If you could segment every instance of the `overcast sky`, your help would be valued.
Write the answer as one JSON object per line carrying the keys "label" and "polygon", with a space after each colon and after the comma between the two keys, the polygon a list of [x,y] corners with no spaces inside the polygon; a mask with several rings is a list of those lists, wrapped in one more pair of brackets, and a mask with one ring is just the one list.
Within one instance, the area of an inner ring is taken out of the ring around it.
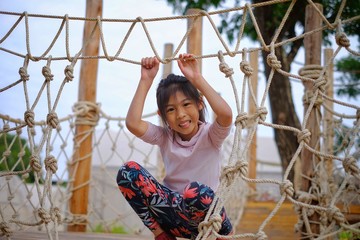
{"label": "overcast sky", "polygon": [[[140,75],[140,66],[119,61],[109,62],[105,60],[100,60],[97,84],[97,102],[101,103],[102,109],[109,115],[116,117],[124,117],[137,85]],[[139,16],[146,18],[173,16],[172,8],[167,5],[165,0],[103,0],[103,18],[134,19]],[[86,0],[64,0],[60,1],[50,0],[1,0],[0,5],[0,11],[20,12],[26,11],[30,14],[40,14],[61,16],[65,15],[81,17],[85,16]],[[174,20],[172,21],[147,23],[151,37],[160,56],[163,56],[164,45],[171,42],[176,49],[185,33],[187,24],[186,20]],[[29,18],[30,32],[30,45],[32,55],[38,56],[46,50],[59,28],[61,19]],[[235,101],[230,82],[218,69],[218,58],[203,59],[203,74],[210,83],[229,103],[236,117],[236,110]],[[23,119],[23,114],[26,109],[23,84],[19,84],[15,87],[0,94],[0,113]],[[141,57],[154,55],[151,49],[141,25],[139,23],[131,35],[120,57],[140,61]],[[19,79],[18,69],[23,65],[24,59],[0,50],[0,89]],[[75,67],[75,79],[70,83],[66,84],[61,96],[57,111],[59,117],[64,117],[72,112],[72,107],[77,100],[80,61]],[[103,23],[105,41],[109,55],[115,54],[130,26],[130,23]],[[28,69],[30,79],[27,84],[31,106],[34,101],[44,80],[40,70],[47,62],[41,61],[39,62],[30,62]],[[24,20],[0,46],[9,50],[23,54],[26,54],[25,25]],[[225,51],[208,21],[204,18],[203,27],[203,54],[214,54],[220,50]],[[54,102],[60,85],[64,78],[64,68],[69,65],[69,61],[52,61],[51,66],[52,72],[55,76],[51,84],[51,101]],[[70,50],[73,57],[79,50],[82,42],[83,21],[70,21]],[[224,58],[235,71],[234,77],[238,84],[237,88],[240,94],[243,76],[239,69],[239,65],[242,59],[240,55],[233,58],[229,57]],[[155,89],[162,74],[161,67],[158,76],[146,102],[144,113],[156,112]],[[302,103],[303,87],[301,83],[292,82],[297,112],[300,118],[303,114]],[[0,14],[0,37],[3,37],[19,17]],[[36,120],[44,120],[47,113],[46,95],[44,93],[35,109]],[[65,56],[64,30],[50,54],[54,57]],[[247,48],[258,47],[257,43],[242,40],[240,48]],[[262,95],[265,83],[262,72],[260,73],[259,90],[259,100]],[[260,127],[258,135],[272,136],[272,129]],[[172,72],[180,74],[175,62]],[[296,74],[299,66],[294,65],[292,71]],[[186,44],[180,52],[186,52]],[[267,121],[271,122],[271,116],[268,114]],[[301,53],[298,60],[303,61]],[[262,71],[262,62],[258,66]],[[217,17],[212,18],[217,22]],[[267,103],[266,107],[270,110]],[[230,45],[231,49],[235,47]]]}

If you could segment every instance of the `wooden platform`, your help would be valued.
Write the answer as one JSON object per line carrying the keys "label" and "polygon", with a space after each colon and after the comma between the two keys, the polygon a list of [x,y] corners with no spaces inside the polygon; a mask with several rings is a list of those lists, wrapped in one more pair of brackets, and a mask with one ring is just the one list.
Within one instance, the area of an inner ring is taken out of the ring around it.
{"label": "wooden platform", "polygon": [[[153,239],[153,237],[145,236],[131,235],[115,234],[93,233],[85,233],[63,232],[59,232],[59,239],[62,240],[149,240]],[[24,232],[18,232],[13,234],[10,239],[13,240],[46,240],[50,239],[46,233],[45,232],[31,231],[29,231]],[[0,236],[0,240],[7,240],[7,238],[3,236]],[[186,239],[178,238],[176,239],[180,240],[184,240]],[[52,239],[56,239],[54,235]]]}
{"label": "wooden platform", "polygon": [[[300,235],[294,232],[294,226],[297,222],[297,216],[291,203],[287,203],[285,202],[277,213],[267,225],[264,230],[267,235],[269,240],[287,240],[300,239]],[[255,202],[251,201],[246,205],[242,219],[236,228],[236,233],[256,233],[259,227],[269,214],[274,208],[277,203],[271,202]],[[59,232],[59,240],[87,240],[91,239],[102,240],[148,240],[154,238],[147,236],[126,235],[118,234],[87,233],[86,233]],[[50,239],[46,233],[33,231],[34,232],[17,232],[12,235],[10,239],[13,240],[46,240]],[[359,216],[360,210],[360,206],[353,206],[350,212],[353,212],[353,215]],[[7,240],[8,238],[0,235],[0,240]],[[54,235],[52,239],[56,239]]]}
{"label": "wooden platform", "polygon": [[[87,233],[59,232],[59,239],[62,240],[139,240],[141,239],[146,240],[150,238],[144,237],[144,238],[137,236],[128,235],[114,234],[92,233]],[[36,232],[30,231],[32,232],[19,232],[15,233],[11,236],[11,240],[46,240],[50,239],[46,233],[44,232]],[[5,240],[8,238],[4,237],[0,237],[0,240]],[[56,239],[54,235],[52,239]]]}
{"label": "wooden platform", "polygon": [[[265,227],[264,231],[267,235],[269,240],[273,239],[277,240],[281,240],[300,239],[300,235],[294,232],[294,226],[297,222],[297,214],[296,216],[292,203],[284,202],[281,207],[277,213]],[[244,210],[243,216],[239,224],[236,228],[236,233],[256,233],[263,222],[275,207],[277,203],[271,202],[248,202]]]}
{"label": "wooden platform", "polygon": [[[298,239],[298,236],[294,232],[294,226],[297,222],[297,218],[293,209],[293,205],[288,203],[284,203],[277,215],[272,219],[270,223],[266,226],[265,230],[269,240],[273,239],[280,240]],[[248,202],[245,208],[244,214],[240,223],[236,228],[236,233],[256,233],[260,225],[274,207],[276,203],[270,202]],[[153,238],[138,236],[115,234],[84,233],[59,232],[59,239],[70,240],[100,239],[109,240],[115,239],[120,240],[148,240]],[[12,234],[11,238],[13,240],[47,240],[49,238],[45,232],[20,232]],[[0,237],[0,240],[5,240],[5,237]]]}

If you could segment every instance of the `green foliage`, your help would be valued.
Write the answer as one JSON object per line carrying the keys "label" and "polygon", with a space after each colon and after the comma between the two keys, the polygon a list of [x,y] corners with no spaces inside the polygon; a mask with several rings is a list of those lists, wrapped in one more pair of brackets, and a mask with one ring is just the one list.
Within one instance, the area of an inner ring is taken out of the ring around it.
{"label": "green foliage", "polygon": [[[193,8],[203,9],[207,11],[212,8],[217,9],[222,8],[227,1],[225,0],[166,0],[168,4],[173,8],[173,12],[179,14],[185,14],[188,9]],[[236,12],[229,13],[228,12],[220,15],[221,21],[219,28],[220,32],[225,34],[230,42],[232,42],[238,34],[240,23],[241,25],[242,13]],[[272,29],[272,33],[280,23],[288,8],[290,3],[282,3],[280,4],[275,4],[262,7],[267,9],[271,14],[271,18],[266,23],[266,29]],[[339,11],[342,0],[322,0],[316,1],[323,5],[324,14],[330,23],[334,22]],[[344,20],[352,18],[360,15],[360,1],[347,1],[340,17]],[[343,25],[345,32],[349,35],[354,36],[354,35],[359,37],[360,20],[352,21]],[[304,27],[305,9],[299,9],[298,6],[303,7],[306,5],[296,5],[295,11],[299,14],[296,14],[297,19],[291,19],[298,24],[293,24],[292,27],[299,26]],[[247,25],[245,27],[245,34],[253,40],[257,40],[252,21],[247,21]],[[324,33],[324,42],[330,44],[330,42],[328,37],[330,33],[334,33],[335,30],[329,30]],[[234,0],[233,3],[233,7],[243,6],[246,1]],[[252,0],[252,3],[266,2],[259,0]],[[293,29],[288,29],[289,31],[293,31]]]}
{"label": "green foliage", "polygon": [[[322,2],[324,9],[324,10],[325,15],[330,23],[334,22],[336,18],[338,11],[340,8],[341,0],[323,0]],[[360,1],[346,1],[346,4],[343,11],[341,15],[342,20],[350,19],[356,16],[360,16]],[[360,37],[359,33],[360,25],[360,19],[358,19],[358,20],[343,24],[344,32],[350,36],[355,36]],[[325,31],[326,37],[328,33],[334,33],[335,30],[331,31],[331,30],[326,32]]]}
{"label": "green foliage", "polygon": [[127,233],[123,226],[113,226],[111,230],[111,233],[118,234],[125,234]]}
{"label": "green foliage", "polygon": [[[345,153],[343,152],[348,148],[351,141],[350,135],[349,137],[348,134],[350,130],[352,129],[345,125],[342,125],[342,130],[339,131],[335,129],[334,134],[334,144],[333,149],[334,155],[338,156]],[[354,146],[356,146],[356,148],[360,148],[360,138],[357,138],[354,143]]]}
{"label": "green foliage", "polygon": [[338,238],[339,236],[339,240],[349,240],[360,239],[360,235],[352,232],[350,231],[342,231],[344,232],[340,232]]}
{"label": "green foliage", "polygon": [[167,0],[168,4],[173,7],[173,12],[176,13],[181,14],[185,14],[188,9],[195,8],[204,10],[208,11],[211,7],[217,8],[222,7],[222,3],[226,2],[224,1],[226,0],[196,0],[198,1],[190,0]]}
{"label": "green foliage", "polygon": [[[346,57],[335,63],[337,70],[345,73],[335,80],[341,83],[342,87],[338,88],[336,93],[341,96],[345,96],[356,99],[356,96],[360,94],[359,83],[360,85],[359,72],[360,61],[358,57]],[[290,3],[279,3],[260,7],[253,9],[254,13],[260,12],[265,20],[262,26],[262,36],[268,41],[272,38],[288,8]],[[279,37],[279,41],[295,37],[300,31],[304,31],[306,1],[297,1],[289,18],[283,28],[283,30]],[[360,39],[360,19],[347,22],[345,21],[360,15],[360,1],[347,1],[341,13],[342,26],[345,33],[350,36]],[[232,12],[226,12],[220,15],[221,20],[218,28],[220,33],[225,34],[229,42],[232,43],[237,39],[243,19],[243,11],[236,11]],[[199,8],[207,11],[212,8],[218,9],[224,6],[226,0],[167,0],[167,3],[172,6],[175,13],[184,14],[188,8]],[[324,14],[329,22],[333,23],[336,19],[341,6],[342,0],[318,0],[317,2],[322,4]],[[246,24],[244,30],[244,35],[255,42],[259,38],[248,13],[245,17]],[[291,57],[286,61],[291,62],[302,44],[295,42],[286,46],[287,55]],[[323,40],[325,45],[331,45],[330,36],[332,40],[336,29],[331,29],[323,32]],[[234,0],[233,7],[244,6],[246,1]],[[260,3],[266,1],[258,0],[252,0],[251,3]],[[256,23],[261,25],[261,22],[258,18]],[[352,49],[358,47],[351,45]]]}
{"label": "green foliage", "polygon": [[105,233],[122,234],[127,234],[127,232],[123,226],[119,225],[114,225],[109,228],[107,227],[105,228],[102,224],[98,224],[93,231],[93,232],[100,233]]}
{"label": "green foliage", "polygon": [[[9,134],[2,134],[0,137],[0,152],[1,156],[0,161],[0,171],[22,171],[27,169],[29,165],[30,159],[31,154],[29,149],[26,144],[26,140],[19,137],[20,136]],[[36,180],[32,171],[25,180],[28,183],[32,183]],[[12,141],[15,143],[11,146]],[[18,176],[22,177],[21,175]]]}
{"label": "green foliage", "polygon": [[355,100],[360,93],[360,58],[358,57],[348,56],[350,57],[343,58],[336,62],[335,67],[336,65],[336,70],[342,72],[341,76],[336,79],[337,81],[341,83],[336,92],[339,96],[347,96],[350,98],[354,98]]}

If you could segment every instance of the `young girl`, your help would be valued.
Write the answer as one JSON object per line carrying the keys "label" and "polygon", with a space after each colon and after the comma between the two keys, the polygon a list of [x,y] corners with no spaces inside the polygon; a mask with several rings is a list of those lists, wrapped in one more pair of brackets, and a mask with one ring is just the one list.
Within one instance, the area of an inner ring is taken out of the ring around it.
{"label": "young girl", "polygon": [[[126,117],[126,125],[129,131],[147,143],[159,145],[164,163],[166,175],[162,185],[145,169],[137,163],[132,161],[125,163],[120,169],[117,176],[117,181],[120,191],[143,222],[153,233],[156,240],[173,240],[177,237],[188,238],[195,238],[198,234],[198,224],[203,221],[214,198],[214,193],[219,185],[220,167],[220,151],[222,143],[229,133],[232,123],[232,110],[225,101],[207,82],[200,73],[198,61],[190,54],[179,54],[178,66],[185,77],[172,74],[159,82],[156,94],[157,98],[158,112],[162,119],[165,127],[157,126],[142,119],[144,103],[148,92],[159,69],[159,61],[156,57],[143,58],[141,62],[141,78]],[[205,108],[204,100],[198,91],[203,93],[216,115],[216,120],[212,123],[206,123],[204,118]],[[228,235],[233,229],[224,209],[220,212],[223,220],[219,234]]]}

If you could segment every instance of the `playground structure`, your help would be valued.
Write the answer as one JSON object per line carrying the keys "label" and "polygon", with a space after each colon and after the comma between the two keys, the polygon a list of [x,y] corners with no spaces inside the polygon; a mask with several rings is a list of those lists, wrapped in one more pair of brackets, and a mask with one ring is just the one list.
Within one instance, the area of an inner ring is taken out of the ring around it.
{"label": "playground structure", "polygon": [[[49,239],[57,238],[59,231],[82,231],[87,230],[122,231],[134,234],[146,234],[146,229],[128,224],[137,220],[117,189],[115,181],[116,171],[108,164],[116,159],[118,165],[130,159],[140,161],[158,177],[163,173],[158,159],[148,157],[156,151],[156,147],[138,148],[138,141],[125,130],[123,117],[108,116],[92,95],[86,95],[97,85],[88,80],[96,76],[96,70],[80,72],[80,100],[73,105],[73,113],[59,117],[58,106],[64,97],[64,89],[74,84],[76,64],[81,61],[82,66],[100,58],[110,62],[117,61],[138,65],[138,61],[121,57],[121,53],[133,28],[138,24],[143,28],[154,54],[167,66],[175,59],[185,40],[198,39],[198,31],[193,31],[199,22],[205,19],[212,23],[211,16],[219,13],[215,12],[194,11],[185,16],[154,19],[113,20],[118,23],[132,23],[115,56],[108,55],[102,24],[110,20],[97,17],[82,19],[68,17],[54,17],[62,20],[58,33],[44,53],[38,56],[32,56],[30,40],[26,38],[26,53],[17,53],[1,46],[23,20],[29,34],[29,19],[36,16],[26,13],[17,14],[2,12],[0,14],[15,15],[19,18],[0,41],[1,50],[22,59],[24,63],[19,69],[20,79],[1,87],[0,93],[15,91],[22,83],[25,100],[24,118],[20,119],[1,112],[0,138],[4,139],[6,147],[2,153],[0,163],[8,166],[7,171],[0,173],[1,204],[0,209],[0,228],[4,236],[11,239],[12,233],[36,228],[47,232]],[[220,70],[233,89],[236,102],[236,118],[233,136],[228,142],[220,188],[216,191],[220,201],[213,205],[200,228],[198,239],[203,239],[211,232],[216,235],[219,223],[218,212],[224,204],[230,209],[232,222],[236,225],[240,222],[248,194],[247,182],[251,185],[272,184],[279,188],[279,199],[269,215],[259,224],[254,232],[236,234],[233,238],[246,238],[265,239],[267,235],[264,229],[286,200],[293,204],[298,214],[299,219],[296,230],[304,235],[322,239],[348,231],[359,235],[359,219],[351,220],[347,217],[353,204],[359,204],[359,164],[355,154],[358,150],[356,144],[359,138],[360,120],[360,107],[339,101],[332,96],[330,85],[332,62],[343,48],[358,57],[359,53],[353,50],[341,27],[348,21],[339,14],[336,22],[329,23],[313,2],[309,1],[309,7],[317,17],[323,20],[324,25],[317,26],[295,39],[308,38],[327,28],[337,28],[336,41],[338,46],[335,52],[325,51],[324,63],[307,61],[299,74],[287,73],[282,70],[280,62],[276,59],[275,50],[287,42],[277,42],[276,35],[271,43],[262,42],[260,47],[239,49],[242,32],[233,51],[227,46],[214,26],[214,30],[224,48],[213,54],[203,55],[197,46],[187,46],[203,62],[210,58],[218,58]],[[299,148],[284,173],[282,180],[253,178],[251,164],[248,156],[259,125],[291,131],[298,136]],[[265,106],[267,91],[275,71],[304,82],[306,92],[303,121],[300,130],[289,126],[272,124],[266,121],[267,110]],[[189,24],[176,50],[167,50],[162,58],[151,40],[151,34],[147,28],[147,22],[168,21],[178,19],[189,19]],[[81,20],[90,25],[80,49],[74,54],[69,51],[69,38],[65,36],[66,57],[55,57],[50,55],[52,48],[65,27],[66,36],[73,20]],[[256,65],[248,63],[248,59],[257,59],[258,50],[268,51],[268,65],[273,69],[260,102],[256,97],[252,80]],[[294,188],[294,184],[287,179],[289,172],[301,160],[303,164],[314,168],[307,191]],[[33,82],[28,72],[35,63],[42,63],[43,82],[35,86],[37,90],[36,98],[28,93]],[[342,155],[336,157],[329,148],[334,129],[348,140]],[[55,62],[62,62],[65,75],[57,87],[51,70]],[[239,78],[235,76],[235,72],[225,61],[228,56],[241,58]],[[351,109],[352,114],[335,113],[330,104],[339,104]],[[345,132],[341,125],[344,118],[354,119],[354,125]],[[251,16],[253,9],[262,5],[247,5],[230,11],[247,11]],[[266,4],[279,4],[290,2],[288,12],[292,10],[295,1],[270,1]],[[99,50],[91,46],[96,38],[101,43],[103,55],[99,55]],[[91,161],[97,157],[100,162],[98,169],[91,170]],[[44,94],[46,111],[44,115],[39,105]],[[16,151],[17,156],[14,164],[10,166],[11,153]],[[246,112],[245,108],[248,101],[255,108]],[[99,150],[104,143],[109,148],[105,153]],[[33,173],[34,183],[26,183]],[[60,163],[65,166],[62,172],[58,171]],[[120,199],[114,206],[110,202],[114,199]],[[341,178],[335,182],[333,173]],[[240,89],[235,79],[241,79]],[[14,149],[17,141],[21,150]],[[157,121],[150,113],[148,118]],[[13,134],[13,138],[7,138],[8,134]],[[50,16],[39,16],[46,19]],[[247,93],[249,100],[244,98]]]}

